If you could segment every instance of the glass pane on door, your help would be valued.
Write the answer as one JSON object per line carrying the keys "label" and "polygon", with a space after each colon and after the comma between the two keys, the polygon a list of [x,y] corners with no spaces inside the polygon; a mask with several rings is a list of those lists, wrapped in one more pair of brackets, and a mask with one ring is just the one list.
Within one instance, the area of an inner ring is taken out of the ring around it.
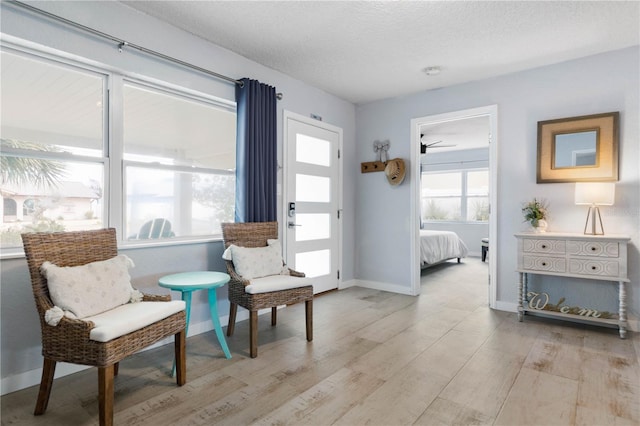
{"label": "glass pane on door", "polygon": [[304,272],[306,276],[311,278],[326,275],[331,272],[331,251],[328,249],[322,250],[296,253],[295,258],[295,268],[297,271]]}
{"label": "glass pane on door", "polygon": [[326,177],[301,174],[296,174],[296,201],[307,202],[330,202],[330,185],[331,183],[330,178]]}
{"label": "glass pane on door", "polygon": [[331,149],[331,145],[329,141],[324,140],[301,134],[296,134],[296,161],[311,164],[330,167]]}
{"label": "glass pane on door", "polygon": [[296,215],[296,223],[299,225],[296,229],[296,241],[305,241],[323,239],[327,239],[331,237],[330,218],[331,220],[330,214],[326,213],[308,214],[303,214],[301,213]]}

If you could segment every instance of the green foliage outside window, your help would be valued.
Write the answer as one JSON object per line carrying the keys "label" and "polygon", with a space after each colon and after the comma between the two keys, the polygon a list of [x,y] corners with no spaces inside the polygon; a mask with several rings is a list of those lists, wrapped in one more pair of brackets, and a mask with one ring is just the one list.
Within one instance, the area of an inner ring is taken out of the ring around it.
{"label": "green foliage outside window", "polygon": [[475,200],[472,204],[472,217],[474,221],[489,221],[489,205],[488,201],[484,200]]}

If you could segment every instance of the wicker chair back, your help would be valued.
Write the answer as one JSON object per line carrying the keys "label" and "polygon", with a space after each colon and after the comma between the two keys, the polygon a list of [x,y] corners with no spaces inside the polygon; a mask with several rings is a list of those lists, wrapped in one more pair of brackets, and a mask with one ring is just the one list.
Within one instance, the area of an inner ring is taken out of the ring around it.
{"label": "wicker chair back", "polygon": [[[98,367],[99,422],[101,426],[113,424],[114,376],[117,375],[119,362],[126,357],[167,337],[175,335],[175,355],[177,367],[177,384],[181,386],[186,382],[185,334],[186,318],[184,309],[147,326],[106,342],[93,341],[90,337],[91,329],[95,327],[93,322],[63,317],[55,327],[45,322],[45,312],[53,307],[46,280],[39,271],[41,266],[46,260],[60,266],[78,266],[97,261],[107,260],[117,255],[117,242],[115,228],[84,231],[47,233],[32,233],[22,234],[23,245],[32,282],[32,288],[40,320],[42,336],[43,371],[34,414],[41,415],[46,411],[53,382],[57,361]],[[154,302],[165,302],[171,300],[170,295],[143,295],[143,301]]]}

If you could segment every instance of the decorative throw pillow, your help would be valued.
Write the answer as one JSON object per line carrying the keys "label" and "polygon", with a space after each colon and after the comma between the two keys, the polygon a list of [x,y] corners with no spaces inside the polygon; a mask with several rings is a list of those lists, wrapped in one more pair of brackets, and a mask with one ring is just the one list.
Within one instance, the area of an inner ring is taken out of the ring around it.
{"label": "decorative throw pillow", "polygon": [[119,255],[110,259],[73,267],[60,267],[47,261],[41,265],[41,272],[48,282],[48,286],[51,299],[55,305],[65,311],[69,311],[79,318],[85,318],[114,308],[129,302],[132,297],[133,289],[130,282],[131,278],[128,269],[134,265],[131,259],[124,255]]}
{"label": "decorative throw pillow", "polygon": [[281,250],[278,245],[269,245],[265,247],[248,248],[232,245],[229,247],[232,261],[236,272],[244,278],[249,280],[255,278],[280,274],[283,265],[282,260]]}
{"label": "decorative throw pillow", "polygon": [[[277,251],[279,257],[282,259],[282,250],[280,242],[278,239],[267,239],[267,244],[272,247]],[[282,264],[279,274],[282,275],[290,275],[290,273],[289,269],[287,265],[281,262]]]}

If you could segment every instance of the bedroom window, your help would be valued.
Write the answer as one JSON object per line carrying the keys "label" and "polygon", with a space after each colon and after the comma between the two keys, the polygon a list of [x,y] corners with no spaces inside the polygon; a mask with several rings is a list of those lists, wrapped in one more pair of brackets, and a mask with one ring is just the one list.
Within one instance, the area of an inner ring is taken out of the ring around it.
{"label": "bedroom window", "polygon": [[442,172],[423,172],[421,179],[421,209],[422,221],[487,222],[489,218],[489,169],[472,169],[470,170],[462,170]]}

